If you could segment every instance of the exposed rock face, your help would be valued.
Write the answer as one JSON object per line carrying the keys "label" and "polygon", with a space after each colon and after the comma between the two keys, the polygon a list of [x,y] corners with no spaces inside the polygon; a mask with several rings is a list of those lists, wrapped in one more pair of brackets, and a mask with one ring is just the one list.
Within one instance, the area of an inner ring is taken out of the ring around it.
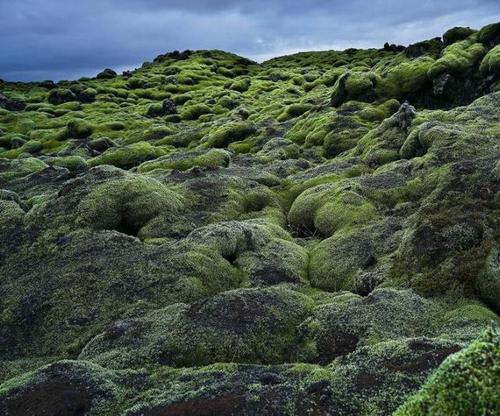
{"label": "exposed rock face", "polygon": [[399,127],[404,130],[406,130],[411,126],[412,120],[416,117],[417,113],[415,108],[406,101],[401,105],[401,106],[395,116],[397,118]]}
{"label": "exposed rock face", "polygon": [[387,44],[381,49],[302,53],[259,64],[222,51],[173,51],[121,76],[108,69],[89,80],[24,84],[3,82],[0,100],[0,415],[343,415],[498,414],[496,363],[499,359],[498,335],[489,326],[499,323],[500,273],[500,159],[499,24],[492,24],[478,31],[463,27],[450,29],[441,37],[403,47]]}

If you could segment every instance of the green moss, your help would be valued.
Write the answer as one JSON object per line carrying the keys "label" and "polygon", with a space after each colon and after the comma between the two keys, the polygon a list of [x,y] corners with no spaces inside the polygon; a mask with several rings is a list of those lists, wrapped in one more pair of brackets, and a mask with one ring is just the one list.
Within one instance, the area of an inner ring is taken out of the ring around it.
{"label": "green moss", "polygon": [[121,131],[126,130],[126,126],[123,122],[115,121],[111,121],[99,125],[95,130],[100,131]]}
{"label": "green moss", "polygon": [[310,255],[309,278],[313,286],[327,290],[355,290],[356,284],[355,280],[357,277],[358,273],[373,266],[376,260],[375,251],[373,245],[373,238],[368,228],[359,228],[354,230],[345,229],[337,232],[332,236],[320,242],[311,249]]}
{"label": "green moss", "polygon": [[430,378],[423,388],[396,412],[397,416],[446,414],[461,415],[494,415],[500,408],[500,399],[497,389],[500,380],[498,366],[500,355],[500,340],[497,331],[491,330],[463,351],[449,357],[439,368],[435,374]]}
{"label": "green moss", "polygon": [[52,166],[57,166],[66,168],[72,170],[81,170],[86,168],[87,166],[86,160],[80,156],[64,156],[62,157],[55,157],[48,160],[47,159],[47,163]]}
{"label": "green moss", "polygon": [[204,104],[194,104],[192,105],[184,106],[181,111],[181,116],[183,119],[190,120],[196,120],[200,118],[202,116],[206,114],[210,114],[212,111],[210,107],[208,105]]}
{"label": "green moss", "polygon": [[47,97],[48,102],[51,104],[57,105],[62,104],[66,102],[76,101],[76,96],[71,90],[62,88],[57,88],[59,89],[54,89],[50,91]]}
{"label": "green moss", "polygon": [[454,75],[462,76],[476,64],[485,54],[485,47],[480,43],[473,43],[467,39],[463,41],[454,43],[446,48],[443,53],[443,56],[430,66],[428,72],[428,76],[433,79],[444,73],[448,73]]}
{"label": "green moss", "polygon": [[[465,346],[497,318],[498,221],[500,165],[498,151],[500,97],[495,76],[497,24],[466,36],[468,30],[454,29],[445,36],[446,50],[438,37],[403,49],[392,44],[379,49],[301,53],[258,64],[221,51],[169,52],[137,69],[109,79],[32,83],[0,82],[0,379],[20,376],[0,386],[0,413],[89,414],[297,414],[337,413],[341,416],[390,414],[417,390],[446,357]],[[398,109],[406,99],[418,112],[404,119]]]}
{"label": "green moss", "polygon": [[195,166],[202,167],[214,167],[218,166],[225,167],[228,165],[231,158],[229,153],[227,151],[220,149],[212,149],[206,152],[202,151],[195,151],[191,153],[177,153],[160,157],[152,161],[145,162],[138,167],[138,172],[147,172],[156,169],[171,169],[186,170]]}
{"label": "green moss", "polygon": [[100,155],[93,158],[88,161],[89,166],[95,166],[107,164],[128,169],[139,165],[148,160],[157,158],[168,153],[168,151],[164,148],[154,146],[147,142],[138,142],[126,146],[108,149]]}
{"label": "green moss", "polygon": [[326,184],[313,187],[300,194],[292,205],[288,217],[290,224],[309,233],[314,233],[316,229],[321,235],[328,237],[338,230],[367,223],[377,217],[377,212],[374,206],[368,201],[353,190],[347,190],[352,186],[347,183],[343,186],[339,184]]}
{"label": "green moss", "polygon": [[[118,387],[119,377],[111,372],[91,363],[80,361],[63,360],[49,364],[3,384],[0,389],[0,410],[4,413],[13,413],[18,412],[25,414],[32,412],[33,407],[42,413],[51,413],[70,414],[81,411],[93,414],[114,414],[113,406],[123,393],[123,389]],[[66,400],[69,395],[72,400]]]}
{"label": "green moss", "polygon": [[368,100],[373,97],[373,88],[376,84],[377,80],[377,76],[373,73],[357,72],[351,71],[353,72],[346,72],[338,78],[333,88],[331,99],[331,104],[336,107],[345,102],[351,100]]}
{"label": "green moss", "polygon": [[154,103],[156,104],[151,104],[148,108],[146,114],[146,116],[151,117],[158,117],[163,115],[163,108],[161,104]]}
{"label": "green moss", "polygon": [[232,90],[240,92],[244,92],[248,90],[249,89],[251,84],[251,80],[248,78],[243,78],[236,80],[230,84],[228,88]]}
{"label": "green moss", "polygon": [[484,44],[488,44],[493,41],[499,36],[500,32],[500,23],[496,22],[498,23],[494,23],[487,25],[480,29],[478,36],[479,41],[483,43]]}
{"label": "green moss", "polygon": [[299,116],[310,110],[313,107],[309,104],[293,104],[289,106],[278,116],[277,120],[280,121],[285,121]]}
{"label": "green moss", "polygon": [[[309,313],[313,302],[305,296],[283,288],[260,289],[240,289],[212,297],[208,302],[200,302],[189,306],[180,304],[156,311],[140,320],[121,336],[113,339],[105,333],[97,337],[86,346],[80,357],[117,367],[135,365],[141,365],[146,361],[160,360],[175,366],[185,366],[202,365],[215,362],[256,362],[267,363],[280,362],[294,346],[297,341],[297,326]],[[141,327],[140,344],[132,348],[133,327],[137,328]],[[270,327],[276,328],[271,333]],[[147,351],[155,351],[152,355]]]}
{"label": "green moss", "polygon": [[233,142],[228,145],[228,149],[237,153],[245,154],[246,153],[251,153],[254,149],[256,144],[256,140],[248,139],[249,140],[239,141]]}
{"label": "green moss", "polygon": [[93,126],[89,123],[83,120],[71,120],[67,125],[67,131],[69,136],[73,138],[78,139],[87,137],[91,135],[93,131]]}
{"label": "green moss", "polygon": [[15,178],[20,177],[26,176],[32,173],[38,172],[47,168],[48,166],[46,163],[39,159],[32,157],[23,157],[25,158],[14,159],[10,164],[10,170],[6,172],[0,173],[0,177],[5,180],[10,180]]}
{"label": "green moss", "polygon": [[112,181],[97,187],[85,198],[81,202],[78,207],[78,220],[81,225],[90,227],[94,229],[122,230],[133,235],[143,236],[141,230],[157,217],[161,215],[172,218],[182,207],[182,197],[157,181],[139,176],[131,176],[124,180]]}
{"label": "green moss", "polygon": [[461,347],[457,344],[443,340],[431,340],[423,338],[415,338],[401,341],[391,341],[367,347],[359,347],[357,351],[335,360],[334,364],[326,367],[334,373],[329,377],[331,389],[335,392],[335,402],[341,409],[340,415],[360,415],[367,416],[375,414],[391,415],[403,401],[419,387],[446,356]]}
{"label": "green moss", "polygon": [[487,258],[483,269],[479,275],[476,284],[479,294],[482,300],[493,307],[496,311],[500,311],[500,255],[498,250],[492,249]]}
{"label": "green moss", "polygon": [[428,85],[429,79],[427,74],[434,62],[432,58],[425,56],[408,62],[404,62],[394,67],[389,69],[385,76],[376,86],[377,94],[382,97],[404,97],[409,94],[413,94],[423,89]]}
{"label": "green moss", "polygon": [[239,122],[237,123],[231,123],[223,126],[210,133],[206,142],[206,146],[213,147],[227,147],[230,143],[244,139],[256,132],[256,128],[254,124],[250,122]]}
{"label": "green moss", "polygon": [[488,52],[485,56],[481,62],[480,66],[480,70],[485,73],[496,74],[500,73],[500,45],[497,45]]}
{"label": "green moss", "polygon": [[354,72],[347,78],[345,86],[348,94],[348,98],[353,98],[361,96],[373,86],[373,79],[374,79],[372,74],[360,73]]}
{"label": "green moss", "polygon": [[467,38],[471,35],[476,32],[469,27],[453,27],[445,32],[442,36],[445,45],[450,45],[456,42],[463,40]]}
{"label": "green moss", "polygon": [[400,114],[399,112],[386,119],[375,128],[371,130],[359,140],[355,149],[355,153],[359,155],[370,166],[381,166],[396,160],[400,158],[399,152],[405,141],[407,136],[406,129],[401,127]]}

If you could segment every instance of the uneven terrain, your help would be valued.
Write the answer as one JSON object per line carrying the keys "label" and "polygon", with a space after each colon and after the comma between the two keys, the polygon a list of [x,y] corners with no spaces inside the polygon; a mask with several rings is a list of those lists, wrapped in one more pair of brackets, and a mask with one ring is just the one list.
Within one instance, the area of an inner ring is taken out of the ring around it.
{"label": "uneven terrain", "polygon": [[476,30],[455,27],[440,37],[405,47],[387,44],[381,49],[298,53],[259,64],[223,51],[172,51],[120,76],[108,68],[94,77],[73,81],[25,83],[0,82],[0,415],[196,415],[500,415],[500,223],[500,27],[498,23]]}

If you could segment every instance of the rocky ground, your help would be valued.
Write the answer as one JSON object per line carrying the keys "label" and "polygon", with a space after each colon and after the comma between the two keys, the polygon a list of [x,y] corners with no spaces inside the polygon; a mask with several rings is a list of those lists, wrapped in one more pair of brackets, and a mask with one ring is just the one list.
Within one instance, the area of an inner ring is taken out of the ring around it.
{"label": "rocky ground", "polygon": [[387,44],[381,49],[302,53],[258,63],[221,51],[170,52],[121,75],[106,69],[96,77],[56,83],[0,83],[0,384],[0,415],[401,415],[500,415],[500,335],[497,329],[500,299],[500,23],[477,30],[453,28],[440,37],[405,47]]}

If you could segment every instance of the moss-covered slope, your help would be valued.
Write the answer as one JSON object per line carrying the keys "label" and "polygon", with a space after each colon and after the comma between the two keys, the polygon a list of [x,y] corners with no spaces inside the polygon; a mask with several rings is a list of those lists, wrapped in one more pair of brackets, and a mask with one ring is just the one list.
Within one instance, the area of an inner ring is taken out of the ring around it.
{"label": "moss-covered slope", "polygon": [[96,77],[74,81],[23,83],[0,82],[0,415],[368,415],[495,415],[500,413],[498,394],[498,317],[500,301],[500,23],[479,29],[453,28],[442,36],[403,48],[388,44],[382,49],[298,53],[259,64],[223,51],[173,51],[122,75],[107,68]]}

